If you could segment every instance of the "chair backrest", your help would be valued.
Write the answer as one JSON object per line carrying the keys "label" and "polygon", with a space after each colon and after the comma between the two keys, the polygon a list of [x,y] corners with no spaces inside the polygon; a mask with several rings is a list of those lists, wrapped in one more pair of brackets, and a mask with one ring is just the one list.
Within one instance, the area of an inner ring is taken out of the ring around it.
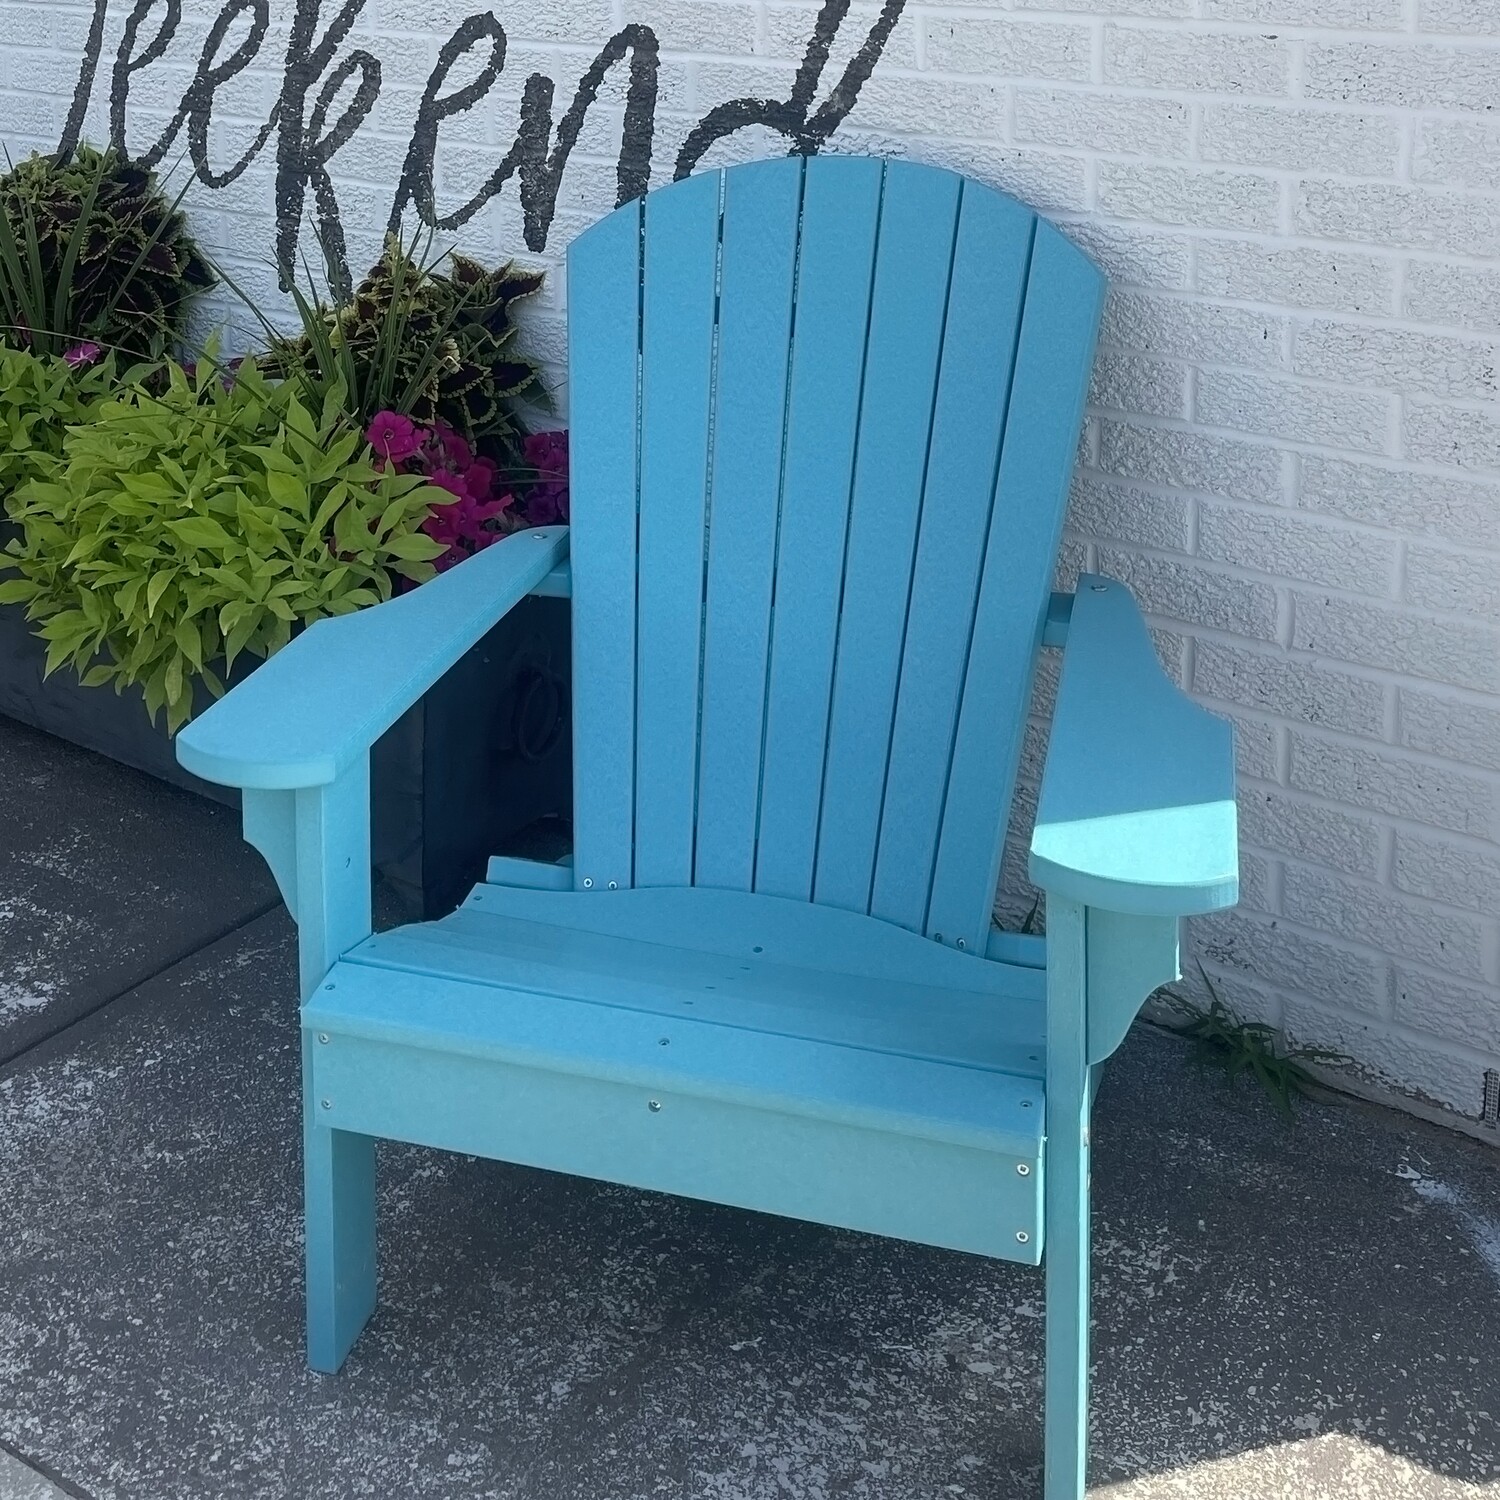
{"label": "chair backrest", "polygon": [[1080,251],[1018,201],[944,170],[869,158],[819,157],[764,161],[691,177],[622,207],[574,241],[568,256],[575,744],[575,882],[583,888],[698,885],[767,893],[868,913],[972,952],[983,950],[1103,297],[1104,277]]}

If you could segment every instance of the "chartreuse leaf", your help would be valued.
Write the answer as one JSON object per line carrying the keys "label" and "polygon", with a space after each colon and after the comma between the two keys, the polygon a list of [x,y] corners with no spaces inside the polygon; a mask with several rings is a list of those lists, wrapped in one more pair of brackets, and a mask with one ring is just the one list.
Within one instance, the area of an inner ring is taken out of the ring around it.
{"label": "chartreuse leaf", "polygon": [[[0,492],[19,535],[0,554],[0,602],[24,604],[47,644],[47,671],[72,663],[90,686],[140,684],[149,711],[175,731],[191,714],[197,681],[216,694],[239,655],[269,656],[306,623],[391,598],[397,578],[425,579],[443,548],[419,531],[433,492],[415,478],[374,469],[360,433],[322,393],[312,402],[297,381],[270,383],[247,361],[230,389],[168,369],[165,382],[76,383],[62,364],[0,349]],[[30,448],[5,447],[5,435],[26,427]]]}
{"label": "chartreuse leaf", "polygon": [[406,533],[393,538],[388,542],[386,550],[393,556],[406,561],[430,561],[443,554],[446,546],[423,534],[417,533]]}
{"label": "chartreuse leaf", "polygon": [[[49,480],[55,468],[69,424],[82,423],[103,400],[114,377],[112,361],[75,373],[59,358],[40,358],[21,350],[0,346],[0,498],[9,508],[14,491],[22,484]],[[15,322],[0,307],[0,321]]]}
{"label": "chartreuse leaf", "polygon": [[167,529],[182,542],[192,549],[212,549],[221,553],[227,553],[236,549],[238,545],[219,522],[208,516],[194,516],[167,523]]}
{"label": "chartreuse leaf", "polygon": [[171,571],[162,570],[150,574],[146,582],[146,604],[148,617],[154,615],[158,604],[173,580],[173,575]]}
{"label": "chartreuse leaf", "polygon": [[201,672],[203,667],[202,642],[201,635],[196,625],[189,619],[184,618],[177,621],[173,631],[173,640],[183,657],[192,664],[195,671]]}
{"label": "chartreuse leaf", "polygon": [[277,469],[268,469],[266,477],[268,490],[271,500],[280,508],[305,512],[308,491],[306,477],[301,473],[290,473]]}
{"label": "chartreuse leaf", "polygon": [[279,447],[268,445],[252,445],[247,447],[246,452],[257,457],[267,470],[293,475],[297,475],[302,472],[297,463],[284,451]]}

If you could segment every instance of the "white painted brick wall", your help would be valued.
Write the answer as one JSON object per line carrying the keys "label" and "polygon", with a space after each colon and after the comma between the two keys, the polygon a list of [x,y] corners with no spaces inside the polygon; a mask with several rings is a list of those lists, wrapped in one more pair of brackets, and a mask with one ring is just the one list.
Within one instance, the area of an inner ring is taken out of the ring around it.
{"label": "white painted brick wall", "polygon": [[[1194,952],[1233,1002],[1355,1057],[1378,1082],[1476,1113],[1484,1069],[1500,1067],[1500,109],[1500,0],[910,0],[877,70],[830,148],[897,153],[974,172],[1054,214],[1114,277],[1061,571],[1097,566],[1128,580],[1145,603],[1170,670],[1238,726],[1245,855],[1243,907],[1195,925]],[[684,135],[715,104],[743,94],[786,97],[817,12],[808,0],[499,0],[510,56],[485,108],[444,124],[436,171],[440,202],[457,204],[481,183],[513,137],[521,81],[533,67],[557,78],[560,109],[603,39],[627,21],[649,22],[663,43],[654,180],[665,181]],[[352,35],[382,59],[381,104],[332,166],[356,263],[374,249],[422,90],[441,44],[473,0],[370,0]],[[13,153],[54,144],[66,114],[90,9],[78,0],[0,0],[0,135]],[[270,297],[265,258],[274,232],[269,154],[229,189],[189,197],[202,235]],[[545,265],[610,205],[624,92],[612,74],[564,178]],[[217,0],[185,0],[185,28],[166,56],[135,76],[129,121],[132,142],[148,143],[174,110]],[[271,0],[272,36],[255,67],[223,90],[212,136],[220,161],[243,149],[275,100],[290,3]],[[1029,906],[1021,847],[1044,739],[1030,733],[1001,909],[1014,918]],[[460,238],[491,257],[522,247],[513,185]],[[556,280],[531,320],[536,343],[560,365],[566,313]],[[90,129],[102,133],[108,70],[128,6],[113,0]],[[834,46],[826,89],[877,13],[859,0]],[[709,164],[778,149],[775,137],[751,131],[714,149]]]}

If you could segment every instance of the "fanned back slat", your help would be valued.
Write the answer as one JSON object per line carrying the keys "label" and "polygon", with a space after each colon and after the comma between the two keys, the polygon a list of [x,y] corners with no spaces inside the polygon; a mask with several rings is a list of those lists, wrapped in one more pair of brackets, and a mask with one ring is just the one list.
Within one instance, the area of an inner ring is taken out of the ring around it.
{"label": "fanned back slat", "polygon": [[638,391],[642,202],[622,207],[574,243],[569,252],[570,351],[569,378],[571,488],[585,499],[587,525],[571,529],[571,567],[588,582],[586,607],[573,611],[572,638],[576,662],[588,675],[587,690],[573,695],[573,733],[580,757],[574,795],[575,866],[590,871],[590,885],[628,887],[633,883],[635,782],[636,581],[638,460]]}
{"label": "fanned back slat", "polygon": [[576,241],[569,252],[575,676],[575,877],[580,886],[697,884],[781,895],[859,911],[982,952],[1102,297],[1103,279],[1083,255],[1016,201],[941,170],[863,158],[794,158],[696,176],[627,206]]}
{"label": "fanned back slat", "polygon": [[898,703],[892,735],[871,913],[914,930],[924,926],[967,660],[966,644],[973,621],[986,542],[1031,247],[1033,216],[1021,205],[988,192],[965,191],[959,223],[917,553],[907,618]]}
{"label": "fanned back slat", "polygon": [[695,881],[708,886],[748,890],[753,882],[780,494],[792,309],[801,191],[800,176],[770,162],[754,164],[726,178],[703,681]]}
{"label": "fanned back slat", "polygon": [[842,584],[842,573],[882,180],[882,163],[872,159],[849,159],[831,172],[809,162],[804,187],[780,530],[754,890],[803,901],[811,897]]}
{"label": "fanned back slat", "polygon": [[935,869],[926,930],[973,944],[989,923],[1034,668],[1043,630],[1103,298],[1103,280],[1096,268],[1052,226],[1038,219],[990,529]]}
{"label": "fanned back slat", "polygon": [[635,885],[684,886],[692,883],[705,552],[717,288],[721,177],[708,173],[645,199],[644,293],[642,307],[640,520],[637,574],[637,649]]}
{"label": "fanned back slat", "polygon": [[888,166],[878,240],[850,518],[813,897],[817,902],[856,911],[869,910],[875,856],[926,465],[933,393],[942,345],[961,179],[898,162]]}

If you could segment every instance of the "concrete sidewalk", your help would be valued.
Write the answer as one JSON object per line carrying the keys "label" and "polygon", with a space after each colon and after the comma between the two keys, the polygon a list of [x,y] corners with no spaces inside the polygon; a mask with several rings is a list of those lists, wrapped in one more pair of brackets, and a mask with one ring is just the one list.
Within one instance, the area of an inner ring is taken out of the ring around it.
{"label": "concrete sidewalk", "polygon": [[258,855],[241,840],[238,814],[0,716],[0,1054],[1,1063],[278,903],[276,888]]}
{"label": "concrete sidewalk", "polygon": [[[504,1497],[508,1500],[815,1500],[1029,1499],[1039,1494],[1042,1277],[1007,1265],[462,1157],[382,1147],[382,1306],[340,1377],[313,1376],[301,1360],[297,1047],[292,929],[280,910],[257,916],[259,873],[219,909],[238,918],[116,997],[102,960],[115,923],[135,922],[128,861],[101,917],[80,880],[76,974],[85,1018],[21,1052],[0,1077],[0,1500],[165,1500],[169,1497]],[[1487,1146],[1360,1104],[1305,1106],[1290,1130],[1261,1097],[1197,1073],[1174,1038],[1137,1027],[1101,1091],[1096,1139],[1094,1493],[1117,1500],[1449,1500],[1500,1495],[1500,1160]],[[165,790],[142,778],[90,775],[89,757],[34,743],[58,818],[34,817],[6,871],[44,869],[95,828],[154,829]],[[193,805],[171,810],[182,858],[175,877],[159,857],[141,876],[140,909],[194,899],[203,881]],[[32,961],[37,934],[0,918],[0,973]]]}

